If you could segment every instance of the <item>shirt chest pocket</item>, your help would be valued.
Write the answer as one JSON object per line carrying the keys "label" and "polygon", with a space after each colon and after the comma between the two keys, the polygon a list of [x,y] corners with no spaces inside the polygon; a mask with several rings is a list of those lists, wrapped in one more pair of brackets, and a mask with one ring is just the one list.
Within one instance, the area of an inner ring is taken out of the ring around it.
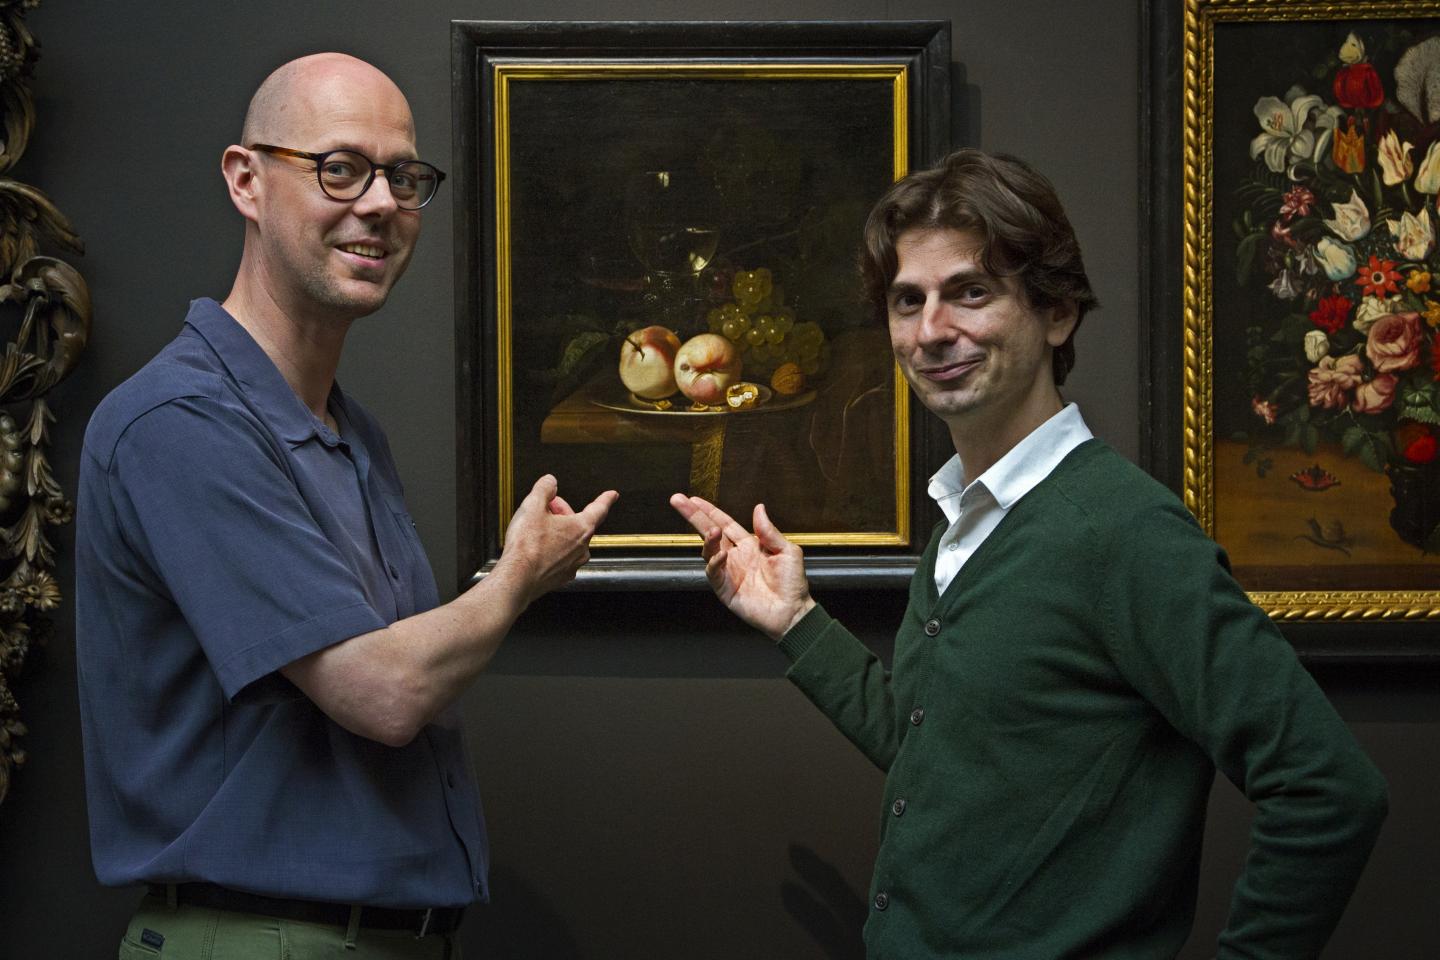
{"label": "shirt chest pocket", "polygon": [[384,499],[384,510],[379,522],[389,527],[385,553],[386,571],[394,591],[399,617],[403,618],[435,606],[438,601],[438,594],[418,530],[402,499],[398,497],[386,495]]}

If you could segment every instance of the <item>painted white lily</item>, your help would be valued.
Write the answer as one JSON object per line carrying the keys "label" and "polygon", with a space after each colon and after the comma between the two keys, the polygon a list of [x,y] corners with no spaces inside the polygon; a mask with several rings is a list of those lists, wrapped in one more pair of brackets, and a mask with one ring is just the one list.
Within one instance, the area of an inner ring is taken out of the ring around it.
{"label": "painted white lily", "polygon": [[1408,179],[1413,171],[1413,162],[1411,158],[1412,144],[1401,141],[1393,129],[1383,136],[1378,145],[1378,158],[1382,171],[1382,179],[1387,186],[1394,186]]}
{"label": "painted white lily", "polygon": [[1250,156],[1253,160],[1263,154],[1267,167],[1276,173],[1293,171],[1293,164],[1302,161],[1317,162],[1327,148],[1340,114],[1336,108],[1326,109],[1320,96],[1303,94],[1298,88],[1288,92],[1286,100],[1271,96],[1260,98],[1253,109],[1263,131],[1253,139],[1250,148]]}
{"label": "painted white lily", "polygon": [[1354,276],[1358,266],[1356,255],[1351,247],[1323,236],[1317,243],[1315,249],[1315,257],[1331,281],[1341,281]]}
{"label": "painted white lily", "polygon": [[1403,213],[1400,221],[1387,220],[1387,225],[1396,241],[1396,248],[1407,260],[1422,261],[1428,255],[1435,241],[1435,233],[1426,207],[1422,208],[1418,217],[1408,212]]}
{"label": "painted white lily", "polygon": [[1371,226],[1369,210],[1353,188],[1351,198],[1346,204],[1333,204],[1334,218],[1323,220],[1324,224],[1341,239],[1347,241],[1355,241],[1369,233]]}

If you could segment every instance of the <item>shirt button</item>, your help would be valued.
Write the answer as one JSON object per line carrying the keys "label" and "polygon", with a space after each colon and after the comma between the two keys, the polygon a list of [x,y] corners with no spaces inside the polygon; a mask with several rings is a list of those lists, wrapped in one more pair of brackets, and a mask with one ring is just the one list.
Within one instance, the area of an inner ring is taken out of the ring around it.
{"label": "shirt button", "polygon": [[917,707],[911,711],[910,718],[909,718],[912,725],[919,726],[922,722],[924,718],[924,711],[922,707]]}
{"label": "shirt button", "polygon": [[896,798],[892,804],[891,810],[894,816],[899,817],[905,812],[907,805],[907,801],[902,798]]}
{"label": "shirt button", "polygon": [[875,895],[873,903],[876,910],[883,911],[888,907],[889,901],[888,895],[884,892],[880,892]]}
{"label": "shirt button", "polygon": [[924,625],[924,632],[929,636],[934,637],[940,632],[941,626],[940,622],[936,619],[931,618]]}
{"label": "shirt button", "polygon": [[953,542],[948,545],[947,549],[952,552],[958,549],[959,545],[958,542]]}

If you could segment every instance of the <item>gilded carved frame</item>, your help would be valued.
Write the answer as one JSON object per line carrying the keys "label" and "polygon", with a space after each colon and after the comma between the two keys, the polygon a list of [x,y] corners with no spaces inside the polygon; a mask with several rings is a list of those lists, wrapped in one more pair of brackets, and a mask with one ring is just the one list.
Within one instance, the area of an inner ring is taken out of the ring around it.
{"label": "gilded carved frame", "polygon": [[[1370,38],[1375,58],[1384,58],[1381,40],[1403,45],[1439,33],[1418,20],[1440,13],[1440,3],[1184,0],[1148,11],[1148,114],[1143,191],[1150,222],[1151,259],[1147,265],[1150,310],[1147,437],[1148,467],[1178,490],[1203,527],[1231,551],[1240,582],[1272,617],[1287,624],[1378,623],[1440,619],[1440,569],[1432,549],[1397,548],[1397,589],[1374,583],[1378,573],[1365,566],[1369,582],[1348,585],[1343,564],[1307,571],[1302,563],[1272,565],[1248,560],[1246,533],[1234,478],[1284,489],[1312,518],[1292,539],[1315,556],[1317,550],[1360,554],[1356,540],[1322,512],[1329,487],[1344,486],[1324,463],[1353,467],[1366,438],[1359,424],[1378,433],[1380,418],[1352,398],[1351,426],[1338,450],[1326,449],[1323,428],[1339,418],[1319,392],[1292,402],[1286,426],[1282,389],[1258,374],[1272,361],[1267,344],[1306,332],[1305,317],[1329,331],[1325,348],[1345,349],[1358,369],[1367,348],[1364,331],[1346,327],[1320,309],[1319,296],[1360,300],[1341,259],[1332,272],[1311,250],[1329,251],[1339,240],[1304,220],[1306,192],[1319,218],[1336,202],[1320,185],[1334,186],[1333,143],[1323,133],[1366,131],[1378,141],[1378,130],[1398,123],[1391,78],[1374,73],[1388,100],[1365,110],[1352,104],[1348,64],[1368,61],[1362,43],[1339,50],[1348,33]],[[1308,119],[1314,136],[1291,138],[1290,166],[1267,174],[1266,128],[1234,129],[1237,103],[1259,118],[1262,96],[1284,94],[1291,106],[1313,90],[1320,97]],[[1289,90],[1252,64],[1266,57],[1240,55],[1263,36],[1272,51],[1288,45],[1316,49],[1314,69]],[[1368,194],[1379,218],[1388,190],[1404,190],[1347,158],[1343,173]],[[1253,418],[1234,433],[1237,383],[1260,384],[1250,403]],[[1296,451],[1316,465],[1287,476],[1284,468],[1265,470]],[[1387,251],[1377,233],[1349,248],[1353,254]],[[1268,295],[1257,289],[1256,272],[1279,264]],[[1271,333],[1276,311],[1287,312],[1288,333]],[[1285,534],[1248,533],[1256,543],[1266,536],[1287,552]],[[1242,339],[1249,345],[1244,362],[1228,364]],[[1232,456],[1235,437],[1251,445],[1242,459]],[[1217,482],[1217,447],[1228,456]],[[1390,470],[1380,453],[1371,452],[1375,468]],[[1260,173],[1234,174],[1250,162]],[[1246,381],[1236,374],[1247,363],[1252,376]],[[1365,382],[1380,375],[1366,363]],[[1237,292],[1248,279],[1247,300]]]}

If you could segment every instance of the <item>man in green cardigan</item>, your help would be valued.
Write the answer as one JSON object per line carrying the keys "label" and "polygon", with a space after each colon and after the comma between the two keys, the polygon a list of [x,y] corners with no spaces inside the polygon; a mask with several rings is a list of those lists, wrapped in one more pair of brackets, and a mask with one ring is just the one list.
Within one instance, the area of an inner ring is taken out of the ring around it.
{"label": "man in green cardigan", "polygon": [[1175,957],[1193,922],[1206,800],[1217,767],[1257,805],[1250,851],[1216,949],[1218,958],[1316,958],[1344,909],[1386,813],[1386,784],[1274,626],[1233,581],[1225,555],[1170,492],[1096,438],[1058,390],[1075,361],[1074,333],[1095,301],[1073,230],[1050,183],[1020,160],[967,149],[897,183],[872,210],[865,229],[864,280],[875,315],[887,323],[896,359],[918,398],[948,426],[956,453],[928,483],[943,515],[914,576],[890,669],[810,597],[801,551],[755,506],[752,532],[706,501],[677,494],[671,503],[701,534],[709,584],[732,611],[777,642],[792,663],[787,676],[886,774],[882,830],[865,931],[867,955],[875,960]]}

